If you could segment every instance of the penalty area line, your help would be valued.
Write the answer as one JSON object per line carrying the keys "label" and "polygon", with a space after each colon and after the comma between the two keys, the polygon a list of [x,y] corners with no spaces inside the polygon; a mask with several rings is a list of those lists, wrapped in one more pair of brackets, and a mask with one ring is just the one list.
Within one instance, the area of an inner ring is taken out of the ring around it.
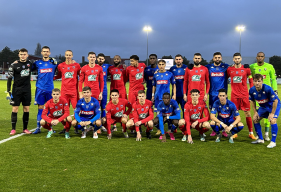
{"label": "penalty area line", "polygon": [[[0,143],[1,144],[11,140],[19,137],[26,134],[27,133],[20,133],[22,134],[18,134],[10,137],[6,139],[1,140]],[[37,129],[35,128],[29,131],[31,131],[31,132]]]}

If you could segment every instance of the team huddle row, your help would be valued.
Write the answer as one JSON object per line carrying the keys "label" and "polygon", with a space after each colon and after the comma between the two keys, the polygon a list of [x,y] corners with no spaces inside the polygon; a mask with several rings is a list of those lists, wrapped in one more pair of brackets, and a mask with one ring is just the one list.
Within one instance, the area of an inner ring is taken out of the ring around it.
{"label": "team huddle row", "polygon": [[[13,90],[11,94],[11,102],[13,106],[11,135],[15,134],[15,126],[18,107],[22,101],[24,109],[24,133],[32,133],[27,130],[28,114],[31,100],[30,73],[33,69],[38,71],[36,86],[35,102],[38,106],[37,128],[33,134],[40,133],[40,124],[49,130],[47,137],[51,137],[53,132],[52,127],[60,122],[64,124],[66,138],[69,138],[69,129],[71,125],[77,129],[82,129],[82,138],[86,137],[86,132],[93,128],[93,137],[98,138],[97,132],[100,128],[106,129],[109,140],[112,136],[111,127],[118,122],[122,124],[123,134],[128,137],[127,128],[136,129],[136,141],[141,140],[140,126],[145,125],[147,138],[151,138],[151,131],[153,127],[158,128],[161,141],[166,142],[166,132],[170,135],[171,140],[175,139],[173,134],[177,128],[181,129],[184,135],[182,140],[193,144],[190,128],[195,128],[200,132],[200,141],[205,141],[205,132],[212,128],[212,135],[217,135],[216,142],[220,142],[221,136],[225,135],[229,137],[229,142],[234,144],[233,140],[244,127],[241,120],[238,110],[244,110],[250,138],[255,139],[254,143],[264,143],[259,121],[263,118],[268,118],[266,126],[271,123],[272,138],[268,148],[276,147],[277,126],[276,121],[280,111],[280,101],[277,95],[277,86],[272,88],[264,82],[268,78],[270,83],[276,83],[274,68],[269,64],[264,62],[264,53],[260,52],[257,55],[257,63],[250,65],[241,65],[242,58],[240,53],[235,53],[233,57],[234,64],[230,66],[222,62],[221,53],[215,52],[213,59],[214,63],[204,66],[200,65],[202,58],[200,53],[194,54],[193,63],[187,66],[182,64],[183,60],[182,55],[176,55],[175,59],[176,65],[166,71],[166,60],[157,60],[157,55],[151,54],[149,58],[150,66],[140,63],[137,55],[131,55],[130,60],[131,65],[127,67],[121,65],[121,58],[117,54],[114,58],[114,65],[104,64],[105,58],[104,54],[98,54],[97,61],[95,52],[89,52],[88,56],[89,64],[82,67],[72,60],[73,54],[71,50],[65,52],[66,61],[58,65],[50,57],[50,48],[45,46],[42,50],[43,59],[32,63],[27,60],[27,50],[22,48],[19,52],[20,61],[12,64],[9,70],[9,76],[7,90],[10,94],[11,80],[14,76]],[[107,104],[107,85],[106,81],[109,74],[111,76],[110,93],[110,100]],[[231,101],[227,99],[227,78],[231,78]],[[61,90],[55,89],[52,80],[62,78]],[[258,139],[253,135],[253,125],[250,110],[250,102],[255,113],[253,117],[254,126],[257,133]],[[74,110],[74,121],[69,114],[69,108],[70,102]],[[125,84],[129,80],[129,99],[127,99]],[[209,94],[210,116],[206,103]],[[168,123],[168,132],[164,131],[164,123]],[[247,79],[249,79],[251,89],[248,92]],[[182,120],[179,104],[184,111]],[[153,104],[157,115],[154,119]],[[172,100],[170,94],[170,85],[172,85]],[[265,140],[269,140],[266,128]],[[259,105],[259,110],[256,109],[256,101]],[[145,94],[144,81],[147,85]],[[252,74],[255,74],[253,83]],[[56,69],[59,72],[55,75]]]}

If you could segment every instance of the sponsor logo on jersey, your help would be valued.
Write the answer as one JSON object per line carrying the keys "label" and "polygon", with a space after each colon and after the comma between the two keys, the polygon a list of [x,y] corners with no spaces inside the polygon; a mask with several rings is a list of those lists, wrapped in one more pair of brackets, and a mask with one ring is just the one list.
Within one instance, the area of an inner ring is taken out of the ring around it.
{"label": "sponsor logo on jersey", "polygon": [[179,75],[175,76],[175,79],[184,79],[184,76],[182,75]]}
{"label": "sponsor logo on jersey", "polygon": [[61,110],[55,111],[53,112],[53,116],[56,117],[62,116],[62,108]]}
{"label": "sponsor logo on jersey", "polygon": [[163,113],[163,116],[171,116],[172,115],[172,111],[171,113]]}
{"label": "sponsor logo on jersey", "polygon": [[229,118],[230,116],[230,114],[225,114],[219,113],[219,117],[220,116],[223,118]]}
{"label": "sponsor logo on jersey", "polygon": [[106,76],[106,72],[103,72],[103,75]]}
{"label": "sponsor logo on jersey", "polygon": [[138,118],[143,119],[147,117],[147,113],[143,113],[138,116],[140,117]]}
{"label": "sponsor logo on jersey", "polygon": [[201,81],[201,75],[193,75],[192,77],[192,81]]}
{"label": "sponsor logo on jersey", "polygon": [[28,76],[29,76],[29,69],[24,69],[26,70],[22,70],[21,73],[20,71],[21,77]]}
{"label": "sponsor logo on jersey", "polygon": [[191,117],[190,118],[194,120],[195,120],[199,119],[200,115],[200,113],[198,113],[191,115]]}
{"label": "sponsor logo on jersey", "polygon": [[89,115],[93,115],[94,113],[94,111],[80,111],[80,114]]}
{"label": "sponsor logo on jersey", "polygon": [[153,80],[153,76],[149,76],[148,78],[149,80]]}
{"label": "sponsor logo on jersey", "polygon": [[74,72],[66,72],[65,74],[65,78],[73,78],[73,76]]}
{"label": "sponsor logo on jersey", "polygon": [[263,104],[268,102],[268,101],[267,97],[266,99],[260,100],[256,100],[259,104]]}
{"label": "sponsor logo on jersey", "polygon": [[158,79],[157,84],[168,84],[168,80],[159,80]]}
{"label": "sponsor logo on jersey", "polygon": [[88,81],[96,81],[96,79],[97,75],[89,75],[88,77]]}
{"label": "sponsor logo on jersey", "polygon": [[266,80],[266,75],[262,75],[264,80],[265,78]]}
{"label": "sponsor logo on jersey", "polygon": [[142,79],[143,77],[143,73],[137,73],[135,76],[136,80]]}
{"label": "sponsor logo on jersey", "polygon": [[114,74],[113,76],[113,80],[121,80],[121,74]]}
{"label": "sponsor logo on jersey", "polygon": [[242,83],[242,76],[234,76],[233,79],[233,83]]}
{"label": "sponsor logo on jersey", "polygon": [[224,75],[224,73],[220,72],[212,72],[211,75],[213,77],[217,77],[215,76],[219,77],[223,77]]}
{"label": "sponsor logo on jersey", "polygon": [[123,116],[123,111],[124,110],[120,111],[116,113],[115,112],[115,117],[119,118]]}
{"label": "sponsor logo on jersey", "polygon": [[40,73],[48,73],[52,72],[52,68],[48,68],[44,69],[40,69]]}

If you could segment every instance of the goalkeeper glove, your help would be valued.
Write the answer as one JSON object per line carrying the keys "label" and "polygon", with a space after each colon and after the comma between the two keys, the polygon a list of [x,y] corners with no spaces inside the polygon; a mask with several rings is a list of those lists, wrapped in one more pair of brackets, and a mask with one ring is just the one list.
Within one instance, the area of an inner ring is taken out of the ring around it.
{"label": "goalkeeper glove", "polygon": [[49,60],[50,62],[56,65],[57,64],[57,60],[55,58],[51,58],[50,56]]}
{"label": "goalkeeper glove", "polygon": [[11,100],[11,92],[7,92],[6,90],[7,95],[6,96],[6,100]]}

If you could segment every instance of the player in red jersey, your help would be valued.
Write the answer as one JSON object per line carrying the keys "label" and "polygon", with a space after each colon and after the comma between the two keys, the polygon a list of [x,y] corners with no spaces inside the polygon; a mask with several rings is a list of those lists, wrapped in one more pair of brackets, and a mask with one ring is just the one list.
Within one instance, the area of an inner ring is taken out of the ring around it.
{"label": "player in red jersey", "polygon": [[[111,131],[111,125],[112,125],[118,122],[122,124],[123,130],[123,131],[125,138],[129,138],[127,131],[126,124],[128,120],[128,116],[130,113],[132,109],[132,105],[125,99],[119,98],[119,92],[117,89],[113,89],[110,93],[110,96],[112,100],[107,104],[106,109],[106,119],[104,118],[102,118],[102,123],[106,126],[108,135],[108,139],[111,139],[112,136]],[[125,109],[128,108],[127,110]]]}
{"label": "player in red jersey", "polygon": [[146,132],[147,138],[151,140],[151,136],[150,132],[153,128],[153,120],[154,116],[153,109],[152,110],[153,103],[149,100],[146,99],[145,91],[144,90],[140,90],[139,92],[138,90],[138,101],[135,102],[132,107],[133,108],[132,110],[133,118],[128,121],[126,125],[128,129],[129,128],[134,126],[137,133],[136,141],[141,141],[141,134],[139,129],[141,125],[143,125],[147,127]]}
{"label": "player in red jersey", "polygon": [[59,96],[61,96],[60,90],[56,88],[52,90],[52,96],[53,98],[48,101],[47,102],[44,107],[44,109],[42,113],[42,118],[40,122],[41,126],[49,130],[48,135],[47,133],[47,138],[50,138],[53,133],[53,132],[52,126],[56,126],[60,121],[64,126],[65,132],[65,138],[68,139],[70,138],[69,134],[69,130],[71,126],[71,124],[72,118],[68,115],[70,114],[69,110],[69,106],[67,101],[63,98]]}
{"label": "player in red jersey", "polygon": [[199,100],[200,95],[200,91],[197,89],[193,89],[190,91],[192,100],[187,102],[184,107],[184,118],[186,119],[181,119],[179,123],[181,125],[184,123],[186,125],[183,129],[184,135],[182,139],[182,141],[186,141],[186,135],[188,135],[188,143],[193,143],[190,128],[193,128],[200,132],[200,140],[205,142],[205,138],[204,133],[208,131],[211,127],[208,121],[210,120],[210,115],[208,109],[208,108],[205,102],[201,100]]}
{"label": "player in red jersey", "polygon": [[[210,87],[209,74],[208,70],[205,66],[201,66],[202,57],[200,53],[195,53],[194,55],[193,62],[194,60],[194,65],[193,69],[191,69],[187,68],[185,74],[183,88],[184,96],[184,100],[187,101],[191,101],[191,95],[189,91],[188,96],[187,98],[187,90],[198,89],[200,89],[199,90],[201,94],[199,100],[202,100],[206,102],[208,95]],[[206,85],[206,93],[205,90],[205,83]]]}
{"label": "player in red jersey", "polygon": [[[253,127],[250,109],[249,95],[247,83],[247,78],[249,79],[250,87],[254,86],[253,85],[253,81],[251,73],[251,71],[248,64],[243,65],[241,64],[242,58],[240,53],[235,53],[233,56],[234,65],[228,68],[227,71],[227,76],[231,78],[231,100],[236,106],[237,110],[243,110],[245,114],[246,118],[246,122],[248,127],[249,133],[249,138],[256,140],[255,136],[253,134]],[[234,138],[238,137],[236,133],[233,137]]]}
{"label": "player in red jersey", "polygon": [[121,63],[121,58],[119,55],[115,55],[114,58],[114,66],[110,66],[108,69],[109,74],[111,75],[111,79],[110,90],[117,89],[119,92],[119,98],[127,99],[126,89],[125,87],[126,71],[124,67]]}
{"label": "player in red jersey", "polygon": [[89,64],[82,67],[79,79],[79,95],[80,99],[83,98],[82,87],[82,86],[84,82],[84,87],[88,86],[91,88],[92,96],[93,97],[100,101],[102,100],[102,96],[103,92],[104,84],[103,70],[102,67],[97,64],[95,64],[96,56],[97,55],[93,52],[89,52],[88,55]]}

